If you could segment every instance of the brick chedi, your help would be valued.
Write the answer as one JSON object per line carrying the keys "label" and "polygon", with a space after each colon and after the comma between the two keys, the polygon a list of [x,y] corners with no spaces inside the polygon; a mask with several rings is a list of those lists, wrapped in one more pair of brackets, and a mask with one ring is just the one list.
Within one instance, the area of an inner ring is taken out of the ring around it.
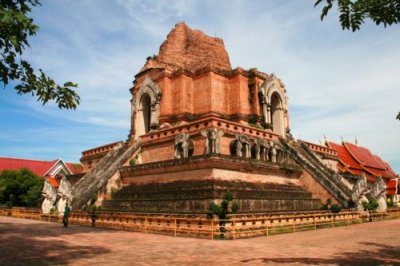
{"label": "brick chedi", "polygon": [[[222,39],[210,37],[198,30],[192,30],[185,23],[180,23],[168,34],[167,38],[161,46],[158,56],[156,58],[149,60],[154,64],[158,64],[156,62],[165,63],[171,66],[171,68],[181,68],[189,71],[194,72],[205,67],[214,67],[223,70],[231,70],[229,58]],[[148,63],[144,68],[149,68]]]}
{"label": "brick chedi", "polygon": [[[106,209],[130,211],[180,213],[205,213],[210,202],[220,200],[227,191],[231,191],[240,204],[240,212],[263,212],[308,210],[319,209],[322,200],[330,198],[346,207],[351,197],[351,188],[319,160],[308,147],[295,142],[291,137],[289,124],[288,101],[284,84],[276,75],[263,73],[255,69],[245,70],[239,67],[232,70],[227,52],[221,39],[210,37],[200,31],[191,29],[183,23],[178,23],[161,46],[158,55],[149,58],[136,76],[131,90],[131,129],[126,147],[133,147],[130,157],[110,180],[121,185],[111,199],[102,203]],[[102,163],[106,169],[108,163],[105,159]]]}

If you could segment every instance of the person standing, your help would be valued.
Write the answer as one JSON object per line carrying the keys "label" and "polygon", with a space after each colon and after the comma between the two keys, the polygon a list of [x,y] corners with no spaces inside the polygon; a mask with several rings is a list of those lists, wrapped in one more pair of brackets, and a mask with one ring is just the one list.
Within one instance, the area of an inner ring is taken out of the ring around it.
{"label": "person standing", "polygon": [[67,203],[64,210],[63,221],[63,223],[64,227],[68,227],[68,221],[70,210],[69,205],[68,207],[68,203]]}

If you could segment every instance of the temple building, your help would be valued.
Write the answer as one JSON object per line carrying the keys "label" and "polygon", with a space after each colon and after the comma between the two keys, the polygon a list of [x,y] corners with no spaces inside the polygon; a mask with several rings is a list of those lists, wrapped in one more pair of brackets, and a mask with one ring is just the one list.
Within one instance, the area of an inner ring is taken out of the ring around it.
{"label": "temple building", "polygon": [[365,175],[368,182],[371,183],[375,182],[378,177],[382,177],[385,181],[387,186],[387,195],[392,196],[397,194],[398,184],[398,176],[392,169],[388,163],[384,161],[378,156],[373,154],[369,149],[344,141],[340,144],[327,141],[326,146],[335,150],[338,155],[338,172],[340,173],[348,179],[354,181],[359,175]]}
{"label": "temple building", "polygon": [[82,172],[82,167],[80,164],[65,162],[61,159],[57,159],[50,161],[37,160],[29,159],[18,158],[0,157],[0,173],[5,170],[19,170],[25,168],[30,170],[36,175],[44,178],[50,182],[54,188],[58,188],[61,177],[76,174]]}
{"label": "temple building", "polygon": [[[85,205],[92,194],[100,191],[102,205],[108,210],[167,213],[205,213],[210,202],[220,200],[227,191],[232,192],[240,207],[238,212],[245,213],[317,210],[328,198],[345,207],[351,207],[354,183],[345,176],[343,170],[348,164],[341,165],[340,151],[331,145],[325,146],[294,140],[290,132],[287,90],[283,82],[275,75],[252,69],[232,68],[228,54],[221,39],[208,36],[198,30],[193,30],[183,23],[177,23],[160,47],[158,55],[148,57],[143,67],[136,75],[131,90],[131,126],[128,141],[118,142],[84,151],[81,160],[85,173],[73,186],[72,200],[73,208],[78,209]],[[368,163],[361,166],[379,175],[376,166]]]}

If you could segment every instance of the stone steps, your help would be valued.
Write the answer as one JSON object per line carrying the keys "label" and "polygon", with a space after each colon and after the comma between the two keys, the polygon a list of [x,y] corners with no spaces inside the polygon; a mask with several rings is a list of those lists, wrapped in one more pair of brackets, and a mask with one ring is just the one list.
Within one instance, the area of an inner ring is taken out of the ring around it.
{"label": "stone steps", "polygon": [[72,208],[76,210],[81,208],[87,204],[92,195],[102,188],[113,175],[117,172],[120,167],[140,149],[140,141],[135,142],[137,143],[131,144],[125,143],[117,146],[107,153],[99,162],[94,169],[88,172],[73,186],[72,191],[73,195]]}
{"label": "stone steps", "polygon": [[332,196],[336,198],[344,207],[348,207],[351,200],[351,191],[349,187],[348,182],[344,182],[343,178],[323,164],[318,158],[306,145],[295,142],[296,143],[289,144],[285,139],[281,139],[282,144],[288,149],[289,153],[297,163],[303,167],[307,171],[326,189],[330,192]]}

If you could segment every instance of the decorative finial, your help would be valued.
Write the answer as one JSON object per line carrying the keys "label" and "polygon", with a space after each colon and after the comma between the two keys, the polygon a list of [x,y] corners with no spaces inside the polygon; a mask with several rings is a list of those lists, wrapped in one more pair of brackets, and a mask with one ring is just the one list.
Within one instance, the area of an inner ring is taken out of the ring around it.
{"label": "decorative finial", "polygon": [[358,141],[356,136],[355,138],[355,145],[359,146],[358,145]]}

